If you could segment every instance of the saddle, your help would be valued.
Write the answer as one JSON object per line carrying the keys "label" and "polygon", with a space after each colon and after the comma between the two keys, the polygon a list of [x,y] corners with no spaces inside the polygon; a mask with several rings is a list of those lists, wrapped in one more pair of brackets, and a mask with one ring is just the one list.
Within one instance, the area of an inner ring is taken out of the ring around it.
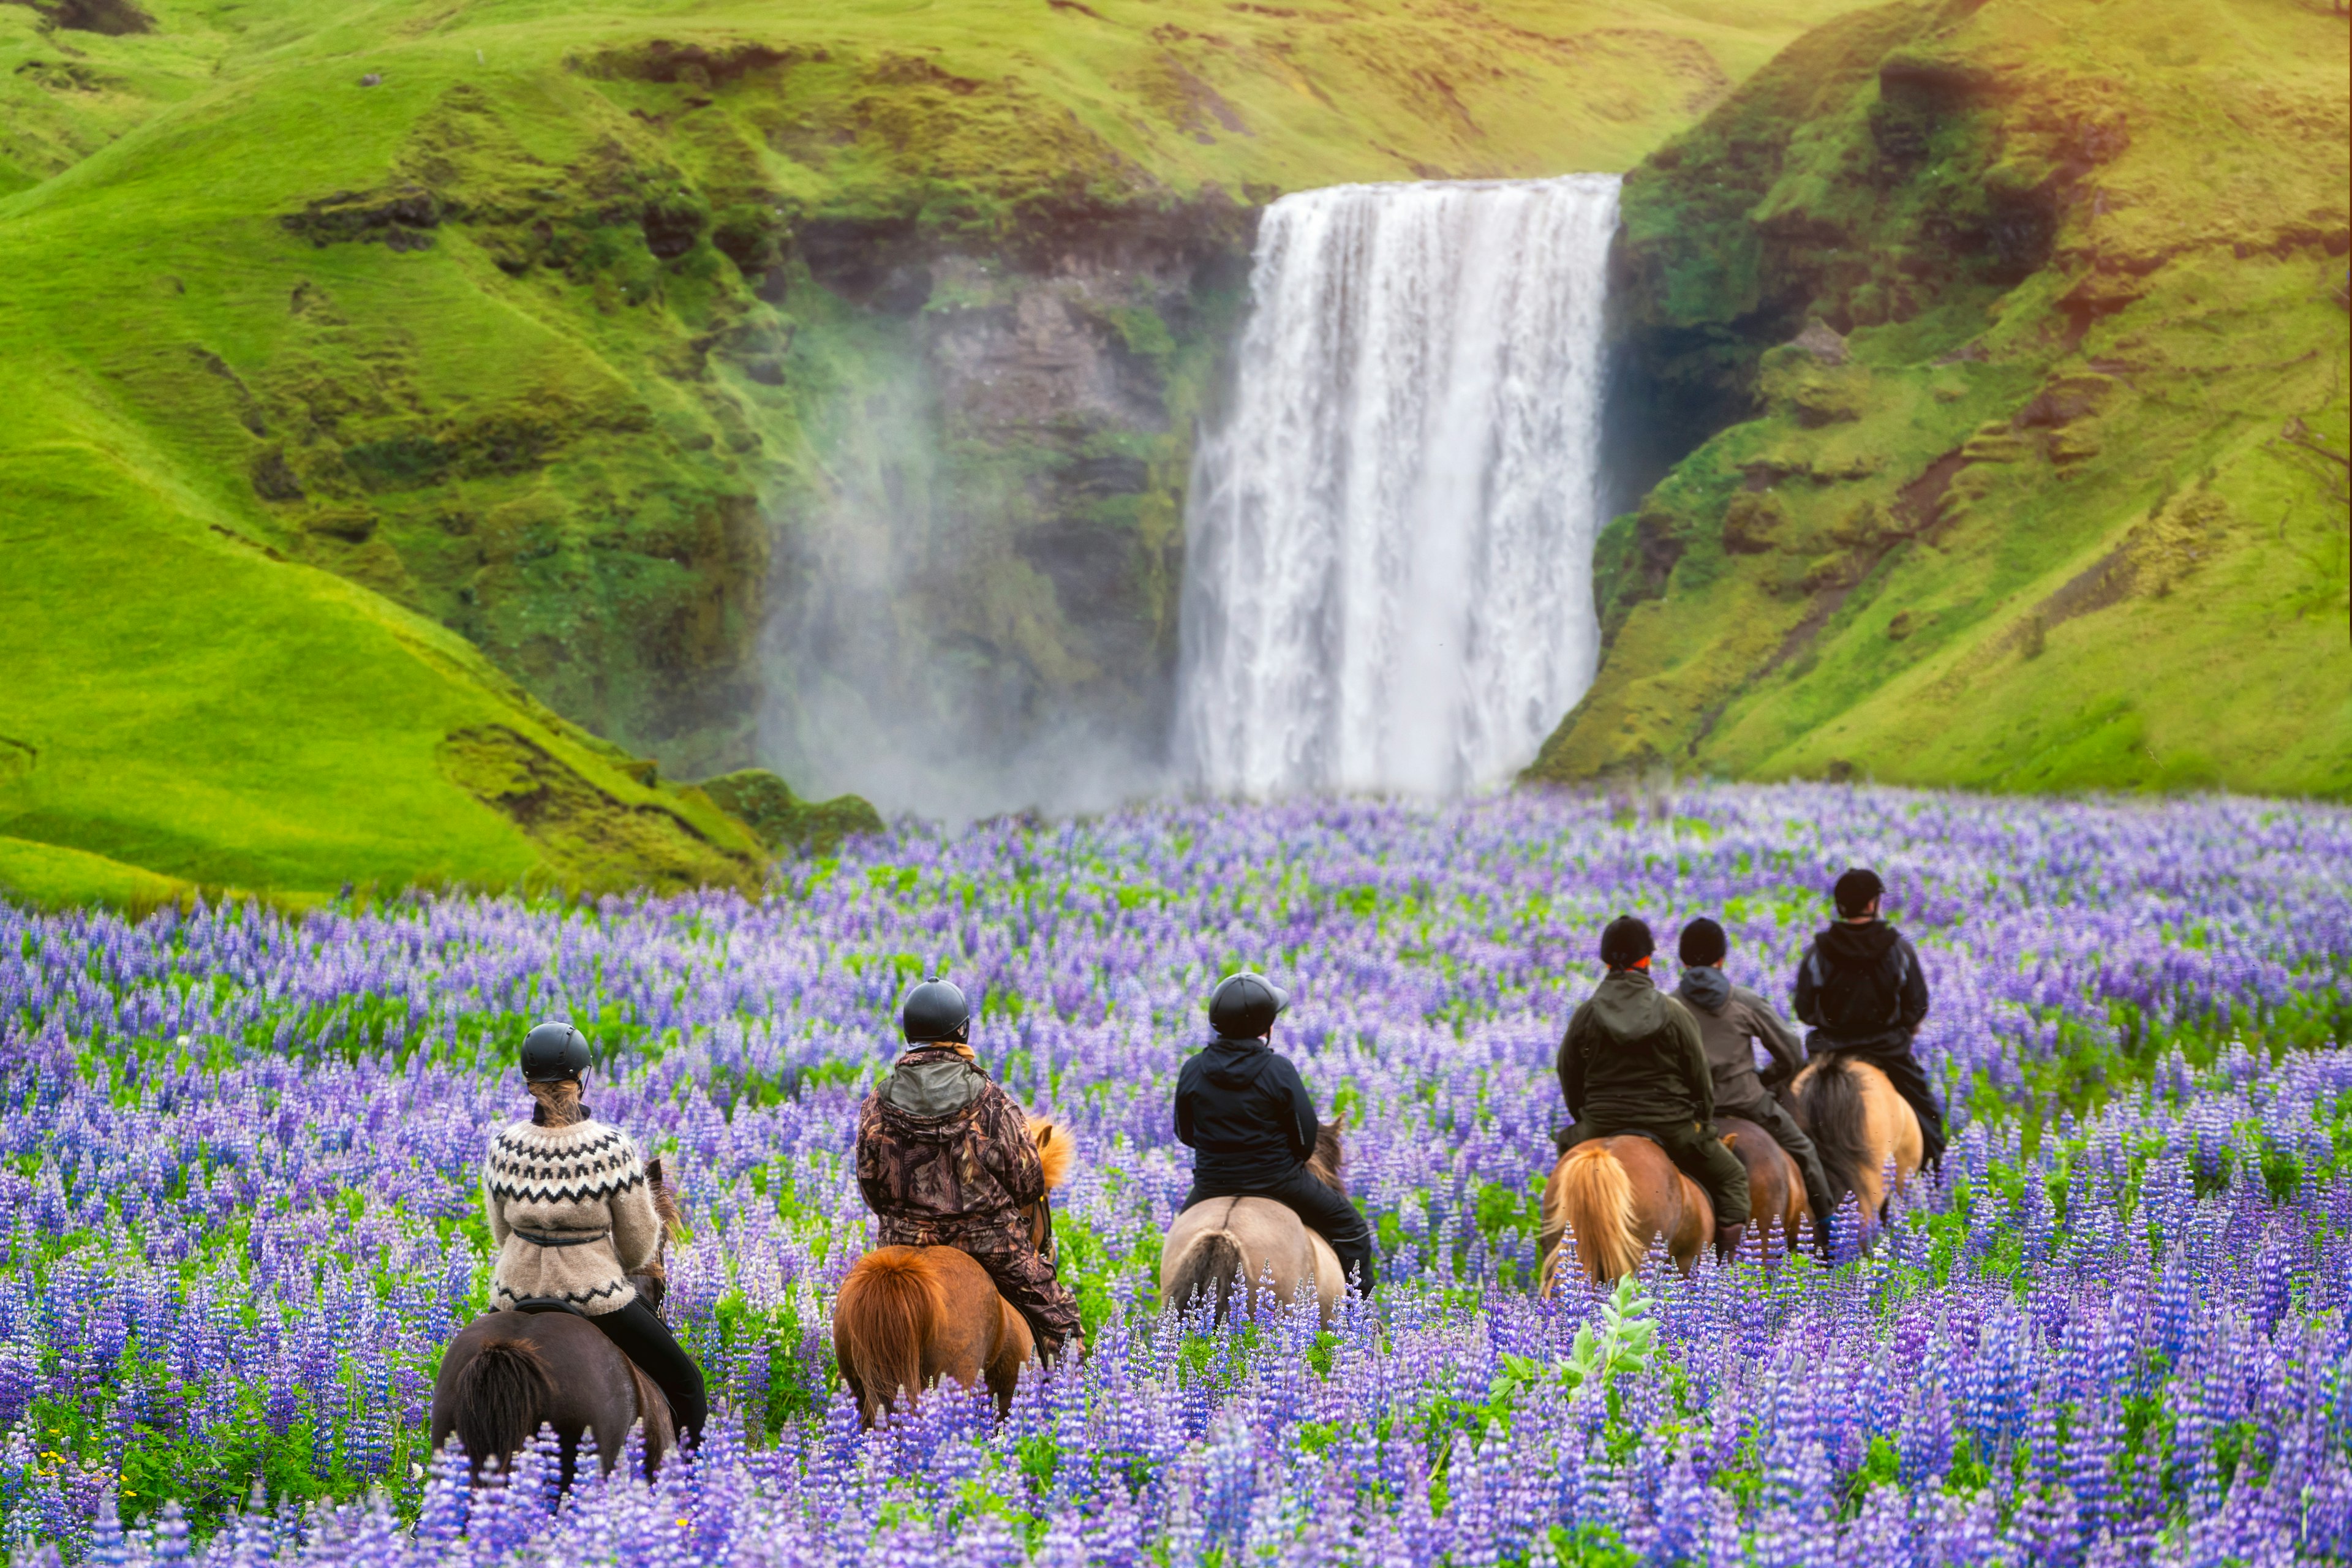
{"label": "saddle", "polygon": [[[1578,1124],[1572,1123],[1553,1129],[1551,1135],[1557,1156],[1565,1154],[1570,1146],[1570,1140]],[[1640,1128],[1628,1128],[1608,1136],[1633,1136],[1643,1138],[1655,1143],[1663,1150],[1664,1146],[1653,1132]]]}
{"label": "saddle", "polygon": [[[539,1297],[518,1300],[508,1310],[528,1314],[565,1313],[593,1322],[593,1319],[575,1303],[559,1298]],[[652,1409],[656,1401],[668,1415],[675,1429],[676,1414],[660,1384],[624,1352],[646,1409]],[[662,1276],[639,1274],[628,1277],[648,1306],[658,1314],[667,1285]]]}

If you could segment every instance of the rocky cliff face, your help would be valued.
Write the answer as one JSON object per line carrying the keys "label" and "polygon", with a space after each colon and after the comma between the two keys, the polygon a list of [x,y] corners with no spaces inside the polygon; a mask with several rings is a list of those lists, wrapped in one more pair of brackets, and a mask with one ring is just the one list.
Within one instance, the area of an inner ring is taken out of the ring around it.
{"label": "rocky cliff face", "polygon": [[1181,573],[1182,497],[1202,392],[1240,310],[1255,211],[1217,199],[1061,217],[993,247],[908,241],[887,264],[851,277],[819,268],[782,290],[810,361],[834,370],[811,431],[815,461],[782,496],[762,747],[789,775],[946,813],[1113,797],[1156,770],[1166,726]]}

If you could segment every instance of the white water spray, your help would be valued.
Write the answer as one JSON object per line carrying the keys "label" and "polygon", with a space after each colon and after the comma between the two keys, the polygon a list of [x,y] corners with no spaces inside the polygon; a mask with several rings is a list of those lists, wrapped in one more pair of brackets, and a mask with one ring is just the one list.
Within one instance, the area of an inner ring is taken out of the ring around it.
{"label": "white water spray", "polygon": [[1584,174],[1542,181],[1339,186],[1282,197],[1263,216],[1234,405],[1198,451],[1191,493],[1174,756],[1192,784],[1255,796],[1323,789],[1447,794],[1498,782],[1525,763],[1591,681],[1599,646],[1590,567],[1599,513],[1606,253],[1617,221],[1618,178]]}

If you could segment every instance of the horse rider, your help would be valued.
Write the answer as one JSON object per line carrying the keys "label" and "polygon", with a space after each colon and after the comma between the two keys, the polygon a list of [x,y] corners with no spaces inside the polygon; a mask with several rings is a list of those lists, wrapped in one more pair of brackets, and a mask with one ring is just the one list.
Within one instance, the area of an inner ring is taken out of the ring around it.
{"label": "horse rider", "polygon": [[1066,1346],[1082,1355],[1084,1343],[1076,1296],[1058,1280],[1051,1252],[1041,1253],[1025,1211],[1045,1200],[1048,1188],[1038,1151],[1022,1109],[982,1069],[969,1043],[970,1007],[961,989],[937,978],[911,988],[901,1009],[901,1030],[906,1047],[860,1109],[856,1148],[856,1176],[877,1219],[881,1245],[952,1247],[974,1259],[1030,1325],[1041,1358],[1051,1362]]}
{"label": "horse rider", "polygon": [[631,1277],[644,1277],[659,1252],[662,1225],[636,1143],[618,1129],[594,1121],[580,1095],[591,1058],[587,1038],[567,1022],[546,1022],[532,1029],[521,1046],[520,1068],[535,1105],[530,1121],[514,1122],[494,1134],[482,1173],[487,1217],[499,1248],[492,1285],[492,1305],[501,1310],[548,1302],[583,1314],[662,1390],[682,1440],[697,1440],[708,1414],[704,1377]]}
{"label": "horse rider", "polygon": [[1609,972],[1595,992],[1573,1013],[1558,1053],[1557,1068],[1569,1110],[1576,1121],[1556,1137],[1561,1152],[1588,1139],[1626,1134],[1647,1136],[1707,1194],[1715,1208],[1717,1250],[1727,1257],[1738,1249],[1749,1218],[1749,1192],[1745,1168],[1715,1130],[1712,1078],[1699,1025],[1680,1001],[1659,991],[1648,971],[1655,945],[1650,928],[1637,918],[1621,917],[1604,928],[1599,953]]}
{"label": "horse rider", "polygon": [[1812,1027],[1805,1045],[1813,1058],[1832,1055],[1858,1058],[1880,1068],[1916,1115],[1922,1135],[1922,1164],[1936,1167],[1947,1144],[1944,1113],[1912,1048],[1915,1037],[1930,1007],[1927,978],[1915,948],[1878,914],[1885,885],[1869,868],[1849,868],[1832,889],[1838,918],[1811,942],[1796,975],[1794,1003],[1797,1017]]}
{"label": "horse rider", "polygon": [[[1677,942],[1681,969],[1675,994],[1696,1023],[1708,1063],[1716,1115],[1742,1117],[1761,1128],[1790,1154],[1800,1171],[1818,1238],[1826,1255],[1828,1218],[1834,1205],[1815,1145],[1770,1090],[1791,1079],[1805,1061],[1798,1035],[1758,992],[1731,984],[1721,967],[1727,955],[1727,935],[1718,922],[1702,917],[1684,926]],[[1769,1073],[1759,1077],[1753,1050],[1759,1042],[1773,1060]]]}
{"label": "horse rider", "polygon": [[1288,994],[1263,977],[1244,971],[1223,978],[1212,994],[1207,1010],[1213,1038],[1181,1066],[1174,1104],[1175,1131],[1180,1141],[1194,1151],[1193,1182],[1180,1210],[1218,1197],[1260,1196],[1282,1203],[1329,1243],[1346,1277],[1366,1296],[1377,1284],[1377,1271],[1370,1229],[1356,1205],[1309,1169],[1321,1131],[1314,1103],[1292,1061],[1270,1047],[1274,1022],[1289,1005]]}

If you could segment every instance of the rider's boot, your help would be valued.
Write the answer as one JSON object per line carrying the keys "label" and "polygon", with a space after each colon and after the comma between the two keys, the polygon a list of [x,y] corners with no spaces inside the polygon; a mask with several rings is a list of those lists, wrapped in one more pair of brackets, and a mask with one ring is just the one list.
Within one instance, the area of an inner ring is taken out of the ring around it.
{"label": "rider's boot", "polygon": [[1716,1244],[1718,1257],[1727,1261],[1737,1256],[1748,1228],[1748,1222],[1740,1222],[1722,1226],[1717,1235]]}

